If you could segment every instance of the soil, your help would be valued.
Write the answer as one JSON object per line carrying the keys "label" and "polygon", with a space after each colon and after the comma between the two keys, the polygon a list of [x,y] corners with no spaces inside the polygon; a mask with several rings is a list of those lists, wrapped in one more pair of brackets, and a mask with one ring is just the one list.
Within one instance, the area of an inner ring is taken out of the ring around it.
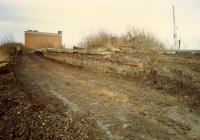
{"label": "soil", "polygon": [[68,105],[63,103],[61,100],[46,92],[42,88],[38,88],[38,86],[33,84],[23,84],[27,81],[20,81],[16,75],[17,73],[12,65],[8,65],[0,69],[0,132],[0,140],[19,139],[37,139],[35,140],[42,139],[49,140],[54,139],[73,140],[86,139],[90,140],[91,139],[107,139],[107,136],[104,137],[104,132],[98,127],[96,123],[88,118],[85,114],[81,113],[72,112]]}
{"label": "soil", "polygon": [[[176,94],[175,90],[168,91],[164,89],[156,88],[155,84],[152,84],[152,77],[147,78],[145,81],[132,78],[128,78],[117,74],[113,75],[95,72],[79,67],[62,64],[45,59],[40,56],[31,54],[18,57],[12,71],[1,73],[0,86],[0,139],[113,139],[122,140],[141,139],[145,140],[154,139],[178,139],[183,140],[194,139],[200,139],[200,117],[198,112],[199,104],[198,100],[199,94],[199,89],[187,92],[196,92],[196,94],[186,94],[183,99],[181,94]],[[189,105],[187,101],[191,102],[196,101],[195,106]],[[182,92],[181,86],[176,93]],[[161,83],[158,79],[162,79],[157,76],[157,83]]]}

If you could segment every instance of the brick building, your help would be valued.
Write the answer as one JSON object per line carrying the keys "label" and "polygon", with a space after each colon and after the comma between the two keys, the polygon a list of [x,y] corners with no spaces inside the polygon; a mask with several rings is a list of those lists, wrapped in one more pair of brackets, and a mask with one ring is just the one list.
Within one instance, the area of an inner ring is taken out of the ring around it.
{"label": "brick building", "polygon": [[59,33],[51,33],[39,32],[35,30],[34,31],[32,30],[27,30],[29,31],[25,31],[25,47],[34,49],[43,48],[62,48],[62,32],[60,31],[57,32]]}

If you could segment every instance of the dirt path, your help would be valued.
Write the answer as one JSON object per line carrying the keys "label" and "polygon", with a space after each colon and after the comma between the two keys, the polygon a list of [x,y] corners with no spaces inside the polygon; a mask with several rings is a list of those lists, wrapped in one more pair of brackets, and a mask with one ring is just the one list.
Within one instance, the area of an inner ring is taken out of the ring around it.
{"label": "dirt path", "polygon": [[113,77],[108,75],[91,72],[55,63],[37,56],[30,55],[21,57],[19,61],[19,65],[16,70],[17,79],[32,90],[41,89],[47,93],[56,97],[61,100],[65,104],[69,106],[71,110],[85,115],[96,122],[98,125],[105,133],[109,139],[183,139],[200,139],[200,117],[194,114],[189,112],[188,108],[179,102],[177,98],[149,88],[144,85],[139,84],[136,82],[117,77]]}

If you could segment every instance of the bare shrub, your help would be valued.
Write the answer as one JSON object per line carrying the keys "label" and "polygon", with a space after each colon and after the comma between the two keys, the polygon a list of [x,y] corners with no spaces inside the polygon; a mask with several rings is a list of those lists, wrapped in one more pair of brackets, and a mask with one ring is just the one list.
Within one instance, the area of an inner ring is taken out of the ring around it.
{"label": "bare shrub", "polygon": [[165,47],[162,43],[151,34],[147,32],[136,29],[134,28],[132,28],[120,36],[117,36],[107,32],[103,31],[99,32],[95,34],[92,34],[84,39],[80,44],[81,47],[84,47],[88,49],[107,48],[117,48],[123,50],[135,50],[147,53],[152,52],[163,52],[163,51]]}
{"label": "bare shrub", "polygon": [[2,52],[3,53],[10,56],[11,57],[13,57],[19,54],[20,53],[21,53],[23,46],[23,44],[19,43],[11,42],[13,43],[6,43],[1,45],[0,48],[0,49]]}
{"label": "bare shrub", "polygon": [[117,41],[117,36],[114,35],[110,33],[103,31],[101,31],[97,33],[94,33],[90,35],[83,39],[83,40],[80,44],[81,47],[85,47],[91,49],[89,48],[93,48],[106,47],[108,45],[112,45],[116,44],[118,40]]}
{"label": "bare shrub", "polygon": [[159,41],[159,40],[155,38],[153,34],[143,31],[145,30],[140,30],[133,28],[132,28],[128,30],[125,34],[121,36],[121,41],[123,45],[130,47],[134,49],[139,50],[145,52],[150,52],[154,51],[159,52],[163,51],[165,48],[164,44]]}

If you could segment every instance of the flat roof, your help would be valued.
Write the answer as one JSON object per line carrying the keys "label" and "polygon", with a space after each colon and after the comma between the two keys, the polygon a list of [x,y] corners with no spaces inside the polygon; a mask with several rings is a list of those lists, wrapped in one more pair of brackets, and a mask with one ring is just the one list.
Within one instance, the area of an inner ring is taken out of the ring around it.
{"label": "flat roof", "polygon": [[62,35],[58,33],[53,33],[43,32],[29,31],[25,31],[25,33],[31,34],[35,34],[48,35]]}

